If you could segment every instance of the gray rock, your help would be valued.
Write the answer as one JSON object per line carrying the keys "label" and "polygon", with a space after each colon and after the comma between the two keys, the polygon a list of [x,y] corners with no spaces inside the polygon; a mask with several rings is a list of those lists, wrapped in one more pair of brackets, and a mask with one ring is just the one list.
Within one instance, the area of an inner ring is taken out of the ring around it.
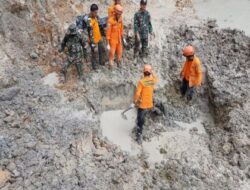
{"label": "gray rock", "polygon": [[39,56],[37,53],[33,52],[32,53],[31,51],[30,56],[32,59],[37,59]]}
{"label": "gray rock", "polygon": [[13,88],[15,87],[7,89],[2,92],[0,92],[0,101],[11,101],[14,97],[18,95],[21,89],[19,88]]}

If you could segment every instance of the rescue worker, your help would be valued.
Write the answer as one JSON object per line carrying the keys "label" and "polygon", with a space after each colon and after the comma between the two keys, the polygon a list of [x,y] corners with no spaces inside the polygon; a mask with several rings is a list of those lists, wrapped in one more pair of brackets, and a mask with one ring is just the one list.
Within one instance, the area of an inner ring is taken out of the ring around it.
{"label": "rescue worker", "polygon": [[109,18],[113,16],[114,16],[115,12],[115,5],[119,4],[120,6],[121,4],[121,0],[114,0],[114,4],[109,7],[108,10],[108,16]]}
{"label": "rescue worker", "polygon": [[67,70],[70,65],[74,64],[76,67],[79,77],[79,79],[83,79],[82,68],[82,57],[86,58],[87,54],[85,45],[86,45],[83,41],[82,36],[77,32],[77,28],[75,24],[71,24],[68,29],[67,33],[65,35],[63,40],[61,44],[61,49],[60,47],[59,52],[63,52],[67,47],[67,61],[62,70],[63,73],[65,77],[65,82],[67,79]]}
{"label": "rescue worker", "polygon": [[[134,26],[135,40],[134,57],[136,57],[138,53],[139,52],[140,52],[140,56],[143,57],[147,56],[149,54],[148,49],[148,42],[149,34],[151,35],[149,36],[154,36],[153,32],[153,28],[151,22],[151,18],[150,14],[146,9],[147,4],[147,0],[141,0],[140,3],[140,10],[134,14]],[[140,44],[141,46],[141,51],[140,48]]]}
{"label": "rescue worker", "polygon": [[121,62],[123,50],[123,48],[122,44],[124,40],[123,37],[124,32],[123,27],[123,23],[122,18],[121,16],[123,12],[123,8],[121,5],[117,4],[116,6],[115,4],[115,12],[114,16],[110,17],[108,21],[107,29],[106,34],[107,44],[108,42],[107,48],[109,51],[109,65],[110,69],[112,69],[114,65],[114,61],[115,53],[117,56],[117,66],[119,67],[121,66]]}
{"label": "rescue worker", "polygon": [[202,74],[201,63],[198,57],[196,56],[195,55],[195,50],[193,46],[189,45],[183,49],[183,56],[187,57],[186,58],[186,60],[182,68],[180,75],[182,79],[182,84],[180,90],[182,97],[184,97],[187,92],[187,99],[188,101],[192,100],[193,94],[194,96],[195,90],[196,88],[201,85],[202,79]]}
{"label": "rescue worker", "polygon": [[102,36],[105,36],[104,28],[101,28],[101,27],[98,14],[98,7],[96,4],[92,4],[90,8],[90,13],[87,19],[87,28],[88,32],[89,42],[91,49],[91,59],[93,71],[97,69],[98,62],[99,64],[100,65],[105,65],[105,60],[104,56],[105,52],[105,47],[103,41]]}
{"label": "rescue worker", "polygon": [[139,81],[134,98],[134,103],[138,108],[137,119],[136,136],[136,140],[140,145],[142,142],[141,137],[143,130],[143,126],[145,122],[145,118],[150,112],[153,108],[154,107],[153,102],[153,96],[155,84],[156,84],[158,80],[154,73],[152,68],[151,65],[145,65],[143,70],[144,78]]}

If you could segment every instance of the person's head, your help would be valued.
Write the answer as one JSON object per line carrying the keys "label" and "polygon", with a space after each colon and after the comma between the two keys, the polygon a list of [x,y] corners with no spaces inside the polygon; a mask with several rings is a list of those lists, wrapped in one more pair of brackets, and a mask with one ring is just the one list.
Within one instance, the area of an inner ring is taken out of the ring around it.
{"label": "person's head", "polygon": [[116,4],[118,5],[115,5],[115,15],[118,20],[121,16],[123,12],[123,8],[120,4]]}
{"label": "person's head", "polygon": [[141,0],[140,3],[140,9],[143,11],[147,10],[146,9],[147,4],[147,0]]}
{"label": "person's head", "polygon": [[144,76],[150,76],[152,73],[152,66],[150,65],[145,65],[143,71]]}
{"label": "person's head", "polygon": [[195,50],[193,46],[190,45],[186,46],[183,50],[183,56],[185,56],[187,60],[188,61],[192,61],[194,58]]}
{"label": "person's head", "polygon": [[90,8],[91,17],[97,17],[98,12],[98,8],[97,4],[92,4]]}
{"label": "person's head", "polygon": [[68,28],[68,33],[71,35],[76,35],[77,33],[77,28],[75,24],[70,24]]}
{"label": "person's head", "polygon": [[117,4],[121,4],[121,0],[114,0],[114,4],[116,5]]}

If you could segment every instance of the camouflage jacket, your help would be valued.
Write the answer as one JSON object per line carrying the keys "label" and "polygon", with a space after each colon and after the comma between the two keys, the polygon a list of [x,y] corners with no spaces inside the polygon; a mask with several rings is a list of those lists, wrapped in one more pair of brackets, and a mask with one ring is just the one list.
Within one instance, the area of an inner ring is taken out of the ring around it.
{"label": "camouflage jacket", "polygon": [[151,17],[149,12],[147,11],[143,11],[139,10],[139,11],[135,13],[134,18],[134,32],[137,33],[137,32],[139,33],[141,38],[143,39],[148,38],[148,34],[153,32],[153,30],[151,22]]}
{"label": "camouflage jacket", "polygon": [[62,42],[61,46],[62,52],[67,46],[69,56],[81,55],[82,57],[82,52],[85,58],[86,54],[86,49],[85,44],[80,34],[76,33],[78,34],[74,35],[66,34]]}

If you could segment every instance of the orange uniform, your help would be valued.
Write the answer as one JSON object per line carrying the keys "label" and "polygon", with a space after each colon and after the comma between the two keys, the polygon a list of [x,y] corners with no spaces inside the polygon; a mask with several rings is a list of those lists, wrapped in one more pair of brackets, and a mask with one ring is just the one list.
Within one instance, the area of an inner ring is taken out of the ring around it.
{"label": "orange uniform", "polygon": [[93,40],[95,44],[99,43],[100,42],[102,38],[100,30],[99,25],[97,18],[91,18],[90,23],[91,26],[93,30]]}
{"label": "orange uniform", "polygon": [[108,19],[108,25],[106,35],[107,41],[108,41],[110,46],[109,59],[112,62],[114,60],[115,52],[117,55],[118,61],[120,61],[122,57],[122,50],[123,52],[122,43],[122,39],[124,31],[123,30],[123,22],[121,16],[120,18],[117,22],[116,18],[113,16]]}
{"label": "orange uniform", "polygon": [[153,101],[154,87],[158,80],[156,76],[147,76],[140,80],[135,94],[134,99],[135,105],[138,101],[139,103],[139,108],[144,109],[148,109],[153,108]]}
{"label": "orange uniform", "polygon": [[187,61],[185,62],[181,72],[182,77],[189,81],[189,87],[198,86],[200,86],[202,81],[202,73],[201,64],[199,58],[195,56],[193,60],[194,61]]}

